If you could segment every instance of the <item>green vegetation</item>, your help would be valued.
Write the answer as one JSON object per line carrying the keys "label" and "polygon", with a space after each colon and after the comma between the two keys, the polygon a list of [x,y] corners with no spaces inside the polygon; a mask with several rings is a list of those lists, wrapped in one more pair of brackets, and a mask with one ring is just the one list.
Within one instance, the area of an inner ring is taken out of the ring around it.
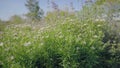
{"label": "green vegetation", "polygon": [[[97,61],[99,59],[99,55],[98,53],[102,50],[103,44],[101,41],[103,37],[102,29],[103,23],[101,22],[96,23],[92,21],[85,21],[85,23],[80,22],[77,18],[74,18],[72,19],[68,17],[65,19],[57,22],[60,24],[58,24],[55,26],[49,26],[45,28],[37,29],[39,30],[34,30],[29,26],[22,27],[16,26],[10,26],[5,29],[4,34],[1,40],[1,60],[3,64],[3,68],[4,66],[10,67],[21,66],[21,68],[27,68],[34,67],[32,68],[39,67],[39,66],[43,68],[46,67],[53,68],[58,67],[56,68],[62,67],[66,68],[73,67],[71,68],[81,67],[85,67],[83,68],[89,67],[91,68],[98,64]],[[61,21],[63,23],[60,23]]]}
{"label": "green vegetation", "polygon": [[[105,18],[105,20],[97,19],[98,15],[100,17],[103,13],[105,11],[100,8],[102,7],[97,5],[98,1],[93,4],[88,6],[85,5],[82,10],[78,12],[74,12],[61,10],[55,10],[47,13],[45,18],[44,16],[44,22],[48,22],[46,23],[48,24],[43,27],[39,27],[42,25],[39,23],[34,23],[31,27],[31,23],[26,23],[26,21],[18,16],[14,16],[7,22],[11,23],[4,26],[5,27],[0,35],[0,68],[119,68],[120,66],[120,27],[119,21],[113,21],[116,23],[111,22],[108,18]],[[104,1],[101,3],[99,3],[99,5],[103,5]]]}
{"label": "green vegetation", "polygon": [[27,0],[27,3],[25,5],[28,9],[29,11],[30,12],[25,15],[30,19],[28,20],[35,21],[40,21],[40,20],[43,16],[44,12],[43,11],[39,6],[39,4],[38,0]]}

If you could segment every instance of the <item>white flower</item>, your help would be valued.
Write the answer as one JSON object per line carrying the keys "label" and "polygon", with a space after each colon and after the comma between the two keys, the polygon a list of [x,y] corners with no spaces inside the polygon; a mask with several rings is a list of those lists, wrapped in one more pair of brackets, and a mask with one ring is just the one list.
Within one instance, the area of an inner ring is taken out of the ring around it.
{"label": "white flower", "polygon": [[94,49],[96,48],[92,46],[91,49],[95,50]]}
{"label": "white flower", "polygon": [[71,22],[75,20],[71,19],[70,19]]}
{"label": "white flower", "polygon": [[86,41],[83,41],[83,44],[86,44]]}
{"label": "white flower", "polygon": [[41,30],[39,31],[46,29],[43,27],[39,29]]}
{"label": "white flower", "polygon": [[57,33],[60,34],[62,34],[62,32]]}
{"label": "white flower", "polygon": [[3,42],[0,42],[0,46],[3,46]]}
{"label": "white flower", "polygon": [[96,38],[99,36],[95,35],[92,37]]}
{"label": "white flower", "polygon": [[85,27],[87,24],[84,24]]}
{"label": "white flower", "polygon": [[44,45],[44,43],[39,44],[42,45]]}
{"label": "white flower", "polygon": [[0,61],[0,65],[3,65],[3,63],[4,62]]}
{"label": "white flower", "polygon": [[50,36],[48,35],[45,37],[48,38]]}
{"label": "white flower", "polygon": [[33,29],[36,29],[36,27],[33,27]]}
{"label": "white flower", "polygon": [[44,39],[44,36],[42,36],[41,39]]}
{"label": "white flower", "polygon": [[99,27],[102,25],[97,25]]}
{"label": "white flower", "polygon": [[100,21],[105,21],[105,19],[101,19]]}
{"label": "white flower", "polygon": [[28,46],[32,43],[30,42],[28,42],[24,44],[24,46]]}
{"label": "white flower", "polygon": [[60,34],[59,38],[63,38],[65,36],[61,35]]}
{"label": "white flower", "polygon": [[14,56],[11,56],[10,59],[13,60],[14,58]]}
{"label": "white flower", "polygon": [[95,21],[99,21],[99,19],[95,19]]}
{"label": "white flower", "polygon": [[37,39],[37,37],[35,36],[32,38]]}
{"label": "white flower", "polygon": [[80,48],[81,47],[77,47],[76,50],[79,50]]}

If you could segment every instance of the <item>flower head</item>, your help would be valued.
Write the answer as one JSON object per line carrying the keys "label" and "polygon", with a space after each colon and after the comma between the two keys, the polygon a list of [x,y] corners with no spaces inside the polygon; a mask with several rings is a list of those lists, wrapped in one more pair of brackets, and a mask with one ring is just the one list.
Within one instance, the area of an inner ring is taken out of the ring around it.
{"label": "flower head", "polygon": [[28,46],[32,43],[30,42],[28,42],[24,44],[24,46]]}
{"label": "flower head", "polygon": [[96,38],[99,36],[95,35],[92,37]]}
{"label": "flower head", "polygon": [[10,59],[13,60],[14,58],[14,56],[11,56]]}
{"label": "flower head", "polygon": [[0,46],[3,46],[3,42],[0,42]]}

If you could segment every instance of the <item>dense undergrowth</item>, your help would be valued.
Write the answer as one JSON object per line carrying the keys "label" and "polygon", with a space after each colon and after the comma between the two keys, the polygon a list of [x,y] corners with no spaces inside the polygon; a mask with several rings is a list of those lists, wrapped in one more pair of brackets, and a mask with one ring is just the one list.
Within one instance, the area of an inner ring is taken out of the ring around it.
{"label": "dense undergrowth", "polygon": [[56,22],[54,25],[49,25],[49,26],[38,29],[33,28],[31,25],[25,25],[21,26],[17,25],[11,25],[6,27],[0,38],[0,68],[97,68],[95,67],[102,68],[119,68],[120,64],[120,56],[119,45],[120,45],[117,41],[117,43],[114,42],[110,43],[109,41],[111,38],[110,34],[106,34],[110,36],[110,37],[107,36],[108,41],[104,42],[106,36],[105,33],[107,29],[103,27],[107,27],[105,22],[96,21],[90,20],[86,20],[82,21],[75,17],[67,17],[54,22]]}
{"label": "dense undergrowth", "polygon": [[[71,5],[70,10],[66,8],[67,9],[63,10],[59,9],[58,5],[53,1],[52,0],[53,5],[53,9],[50,13],[50,11],[48,11],[45,16],[39,20],[32,20],[29,16],[25,19],[17,15],[12,16],[9,21],[4,21],[0,20],[0,68],[120,68],[120,20],[115,20],[119,18],[119,14],[119,9],[119,4],[120,2],[117,0],[86,0],[85,4],[82,4],[82,0],[78,0],[78,3],[80,1],[81,7],[82,5],[81,10],[77,11],[75,11],[73,7],[72,2],[70,3]],[[34,16],[38,16],[36,13],[39,13],[35,11],[36,12],[31,14]],[[39,7],[38,5],[36,9],[38,9]],[[38,17],[36,18],[39,19]]]}

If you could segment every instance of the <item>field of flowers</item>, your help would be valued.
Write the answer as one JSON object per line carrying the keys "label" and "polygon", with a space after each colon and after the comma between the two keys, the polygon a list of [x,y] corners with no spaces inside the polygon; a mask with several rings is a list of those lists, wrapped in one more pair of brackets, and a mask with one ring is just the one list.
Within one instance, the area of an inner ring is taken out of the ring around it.
{"label": "field of flowers", "polygon": [[50,24],[44,27],[37,27],[33,25],[29,24],[14,25],[9,25],[5,28],[3,33],[0,34],[0,68],[97,68],[99,65],[99,68],[119,68],[120,64],[120,55],[119,44],[111,44],[108,42],[103,42],[104,38],[105,38],[105,34],[104,30],[107,29],[104,27],[107,27],[105,22],[101,21],[87,20],[81,20],[76,17],[65,17],[67,18],[62,18],[56,21],[54,21],[52,22],[57,22],[52,25]]}
{"label": "field of flowers", "polygon": [[[61,5],[64,7],[60,7],[56,0],[45,0],[48,1],[47,6],[44,5],[44,1],[42,2],[44,7],[48,7],[43,12],[41,7],[39,7],[39,1],[41,0],[27,0],[25,4],[26,7],[28,8],[29,12],[22,15],[17,15],[11,16],[9,20],[8,21],[4,21],[0,19],[0,68],[120,68],[120,7],[120,0],[78,0],[75,2],[78,2],[74,4],[75,1],[70,0],[64,5],[61,3],[65,3],[60,1]],[[6,0],[6,5],[9,5],[8,3]],[[3,6],[2,8],[7,9],[7,6],[4,8]],[[15,11],[18,9],[14,9],[13,11]],[[1,3],[4,1],[0,1]],[[70,1],[70,5],[68,2]],[[74,6],[76,5],[78,4],[78,6]],[[8,8],[10,9],[12,10],[12,8]],[[8,14],[10,13],[6,13],[4,14]]]}
{"label": "field of flowers", "polygon": [[80,66],[85,68],[87,67],[91,68],[95,65],[98,64],[97,61],[98,57],[99,59],[98,52],[100,51],[103,44],[101,41],[102,37],[103,37],[102,28],[103,25],[102,22],[97,23],[90,21],[81,22],[77,19],[73,19],[67,18],[60,23],[61,24],[56,24],[56,26],[49,26],[38,29],[36,29],[32,27],[29,25],[22,25],[24,26],[18,25],[11,25],[6,27],[4,31],[4,32],[0,38],[1,42],[0,40],[0,66],[6,68],[32,68],[30,67],[36,68],[34,67],[41,68],[62,68],[60,67],[67,68],[76,68]]}

